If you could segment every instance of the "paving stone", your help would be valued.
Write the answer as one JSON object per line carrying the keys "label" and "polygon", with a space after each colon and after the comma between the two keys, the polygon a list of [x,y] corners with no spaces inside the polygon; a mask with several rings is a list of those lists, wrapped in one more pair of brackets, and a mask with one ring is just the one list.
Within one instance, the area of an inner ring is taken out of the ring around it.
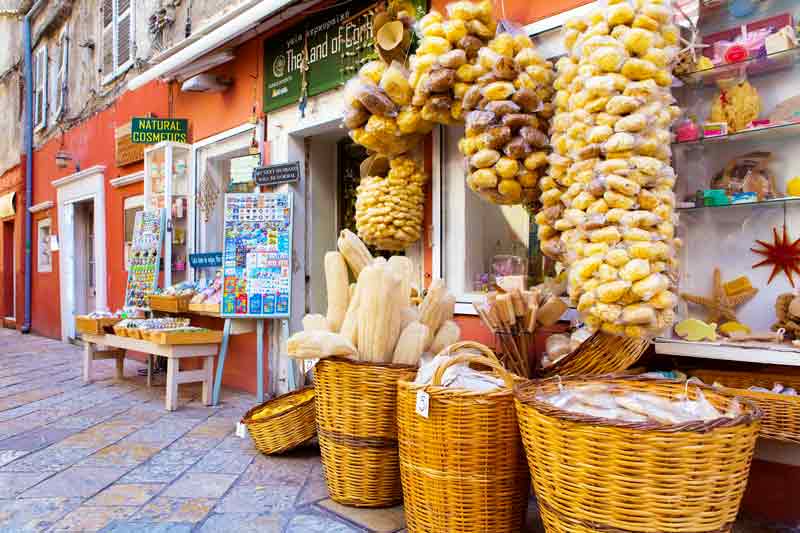
{"label": "paving stone", "polygon": [[330,499],[326,499],[316,504],[358,525],[377,533],[389,533],[394,532],[405,527],[405,517],[402,505],[384,509],[368,509],[345,506]]}
{"label": "paving stone", "polygon": [[120,442],[100,450],[84,460],[79,465],[84,466],[105,467],[134,466],[139,465],[157,453],[161,448],[143,443],[127,442]]}
{"label": "paving stone", "polygon": [[161,496],[157,498],[142,508],[134,517],[138,519],[147,520],[158,522],[184,522],[195,523],[201,521],[209,512],[217,501],[216,499],[200,498],[173,498]]}
{"label": "paving stone", "polygon": [[33,451],[43,448],[61,440],[75,432],[72,430],[63,428],[41,427],[26,432],[6,440],[0,441],[0,449],[7,450]]}
{"label": "paving stone", "polygon": [[308,478],[301,491],[296,502],[296,506],[299,506],[329,498],[329,493],[325,482],[324,477],[321,473],[321,467],[315,467],[311,474]]}
{"label": "paving stone", "polygon": [[15,450],[2,450],[0,453],[0,467],[4,466],[28,454],[30,452]]}
{"label": "paving stone", "polygon": [[153,483],[117,483],[107,488],[86,502],[85,505],[90,506],[142,506],[150,500],[164,488],[165,484]]}
{"label": "paving stone", "polygon": [[227,533],[231,532],[244,533],[282,533],[286,518],[278,514],[270,514],[266,515],[253,513],[226,513],[224,514],[211,514],[197,530],[198,533]]}
{"label": "paving stone", "polygon": [[253,462],[247,469],[240,480],[242,484],[258,485],[262,484],[284,482],[302,485],[310,474],[313,467],[314,459],[308,457],[276,456],[266,456],[260,455],[255,457]]}
{"label": "paving stone", "polygon": [[141,428],[124,439],[129,442],[139,442],[153,444],[162,444],[165,446],[170,444],[188,432],[191,428],[191,424],[179,424],[172,422],[163,422],[159,421],[154,424]]}
{"label": "paving stone", "polygon": [[364,531],[348,524],[325,515],[308,513],[302,513],[294,516],[289,522],[284,533],[350,533]]}
{"label": "paving stone", "polygon": [[133,521],[123,520],[116,520],[109,523],[102,531],[102,533],[140,533],[144,532],[151,533],[190,533],[194,527],[194,523],[161,523],[137,520]]}
{"label": "paving stone", "polygon": [[53,474],[47,472],[33,473],[25,473],[9,472],[7,473],[0,473],[0,499],[8,499],[13,498]]}
{"label": "paving stone", "polygon": [[7,472],[38,472],[42,471],[57,472],[65,469],[73,465],[90,454],[92,451],[78,448],[64,448],[54,445],[40,451],[29,454],[0,468],[0,471]]}
{"label": "paving stone", "polygon": [[53,526],[51,531],[56,532],[70,532],[74,531],[89,532],[99,531],[105,527],[113,520],[127,518],[133,514],[137,509],[129,507],[92,507],[82,506],[67,515]]}
{"label": "paving stone", "polygon": [[154,459],[137,467],[124,476],[120,481],[124,483],[169,483],[176,479],[183,473],[188,470],[191,464],[176,462],[156,462]]}
{"label": "paving stone", "polygon": [[223,497],[216,509],[219,513],[248,513],[256,509],[262,512],[271,513],[282,512],[292,509],[301,487],[284,484],[273,484],[271,485],[236,485]]}
{"label": "paving stone", "polygon": [[199,497],[204,498],[221,498],[237,478],[237,476],[232,474],[220,474],[196,472],[188,472],[172,484],[163,494],[168,497],[185,498]]}
{"label": "paving stone", "polygon": [[45,499],[11,500],[0,500],[0,530],[5,532],[44,531],[80,504],[80,499],[60,498],[43,498]]}
{"label": "paving stone", "polygon": [[192,467],[192,471],[212,473],[231,474],[240,474],[246,470],[253,460],[253,455],[237,453],[227,450],[221,450],[217,448],[208,453],[197,463]]}
{"label": "paving stone", "polygon": [[124,474],[125,470],[118,468],[72,467],[53,476],[23,493],[20,497],[27,498],[73,497],[90,497],[118,479]]}
{"label": "paving stone", "polygon": [[217,419],[211,418],[192,429],[188,434],[188,436],[205,438],[222,439],[235,431],[236,425],[236,421],[232,421],[228,419]]}

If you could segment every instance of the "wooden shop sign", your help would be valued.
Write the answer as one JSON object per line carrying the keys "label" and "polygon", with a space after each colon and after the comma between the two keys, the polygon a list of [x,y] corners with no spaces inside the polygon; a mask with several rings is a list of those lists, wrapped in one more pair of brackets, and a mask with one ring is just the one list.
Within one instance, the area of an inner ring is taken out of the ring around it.
{"label": "wooden shop sign", "polygon": [[297,182],[300,178],[300,165],[298,160],[294,162],[253,168],[253,181],[260,186],[272,186],[281,184]]}
{"label": "wooden shop sign", "polygon": [[128,123],[115,129],[115,151],[116,165],[120,167],[143,161],[144,157],[144,145],[140,144],[134,144],[131,139],[131,122]]}
{"label": "wooden shop sign", "polygon": [[168,119],[141,117],[135,117],[132,119],[131,134],[131,139],[133,143],[142,144],[154,144],[165,141],[184,143],[188,142],[188,119]]}

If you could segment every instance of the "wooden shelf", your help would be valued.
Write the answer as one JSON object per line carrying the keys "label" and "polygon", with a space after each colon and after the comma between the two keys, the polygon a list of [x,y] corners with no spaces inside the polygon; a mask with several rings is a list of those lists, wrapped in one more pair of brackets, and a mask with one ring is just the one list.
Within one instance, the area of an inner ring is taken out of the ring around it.
{"label": "wooden shelf", "polygon": [[800,366],[800,349],[795,348],[789,344],[767,343],[747,343],[733,344],[717,342],[690,342],[676,339],[656,338],[654,342],[657,354],[733,361],[766,364],[773,364],[793,366]]}

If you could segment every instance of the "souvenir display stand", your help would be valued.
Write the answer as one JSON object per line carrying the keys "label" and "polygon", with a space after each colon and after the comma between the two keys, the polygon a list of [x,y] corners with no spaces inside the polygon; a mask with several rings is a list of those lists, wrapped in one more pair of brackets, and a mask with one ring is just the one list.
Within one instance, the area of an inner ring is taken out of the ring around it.
{"label": "souvenir display stand", "polygon": [[191,145],[170,142],[163,142],[145,150],[145,203],[146,211],[165,210],[166,236],[163,255],[164,265],[164,287],[189,279],[187,258],[191,250],[188,243],[192,242],[193,233],[191,210],[193,209],[191,180]]}
{"label": "souvenir display stand", "polygon": [[[224,246],[223,253],[223,290],[220,314],[225,320],[223,335],[213,393],[213,404],[218,403],[230,335],[241,329],[241,319],[255,320],[257,343],[257,400],[260,404],[264,398],[264,319],[287,319],[290,315],[291,287],[292,208],[292,193],[257,193],[248,194],[225,194]],[[277,357],[271,357],[270,363],[277,365]],[[253,330],[248,326],[244,326],[249,331]]]}
{"label": "souvenir display stand", "polygon": [[676,193],[679,237],[683,240],[676,325],[674,334],[656,339],[655,348],[661,354],[767,364],[800,366],[800,347],[791,342],[800,332],[793,329],[795,306],[789,306],[800,278],[800,246],[796,240],[800,235],[800,162],[796,155],[800,140],[800,72],[795,27],[800,12],[797,2],[782,0],[754,4],[752,9],[743,11],[732,2],[717,2],[712,6],[700,5],[697,23],[697,60],[690,72],[677,75],[679,81],[672,91],[685,114],[675,127],[673,162],[678,178]]}

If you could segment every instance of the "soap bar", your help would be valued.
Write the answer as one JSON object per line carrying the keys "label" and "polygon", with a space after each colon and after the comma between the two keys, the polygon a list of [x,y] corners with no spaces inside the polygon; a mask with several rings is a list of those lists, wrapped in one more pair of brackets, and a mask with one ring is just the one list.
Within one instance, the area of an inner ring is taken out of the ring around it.
{"label": "soap bar", "polygon": [[703,191],[704,206],[717,206],[730,205],[730,200],[725,193],[725,190],[721,189],[708,189]]}
{"label": "soap bar", "polygon": [[675,327],[675,332],[684,339],[693,342],[700,341],[706,339],[712,341],[717,340],[716,329],[716,323],[708,324],[698,319],[690,318],[679,322]]}
{"label": "soap bar", "polygon": [[749,279],[747,276],[741,276],[723,284],[723,289],[728,297],[732,297],[748,291],[753,288]]}

